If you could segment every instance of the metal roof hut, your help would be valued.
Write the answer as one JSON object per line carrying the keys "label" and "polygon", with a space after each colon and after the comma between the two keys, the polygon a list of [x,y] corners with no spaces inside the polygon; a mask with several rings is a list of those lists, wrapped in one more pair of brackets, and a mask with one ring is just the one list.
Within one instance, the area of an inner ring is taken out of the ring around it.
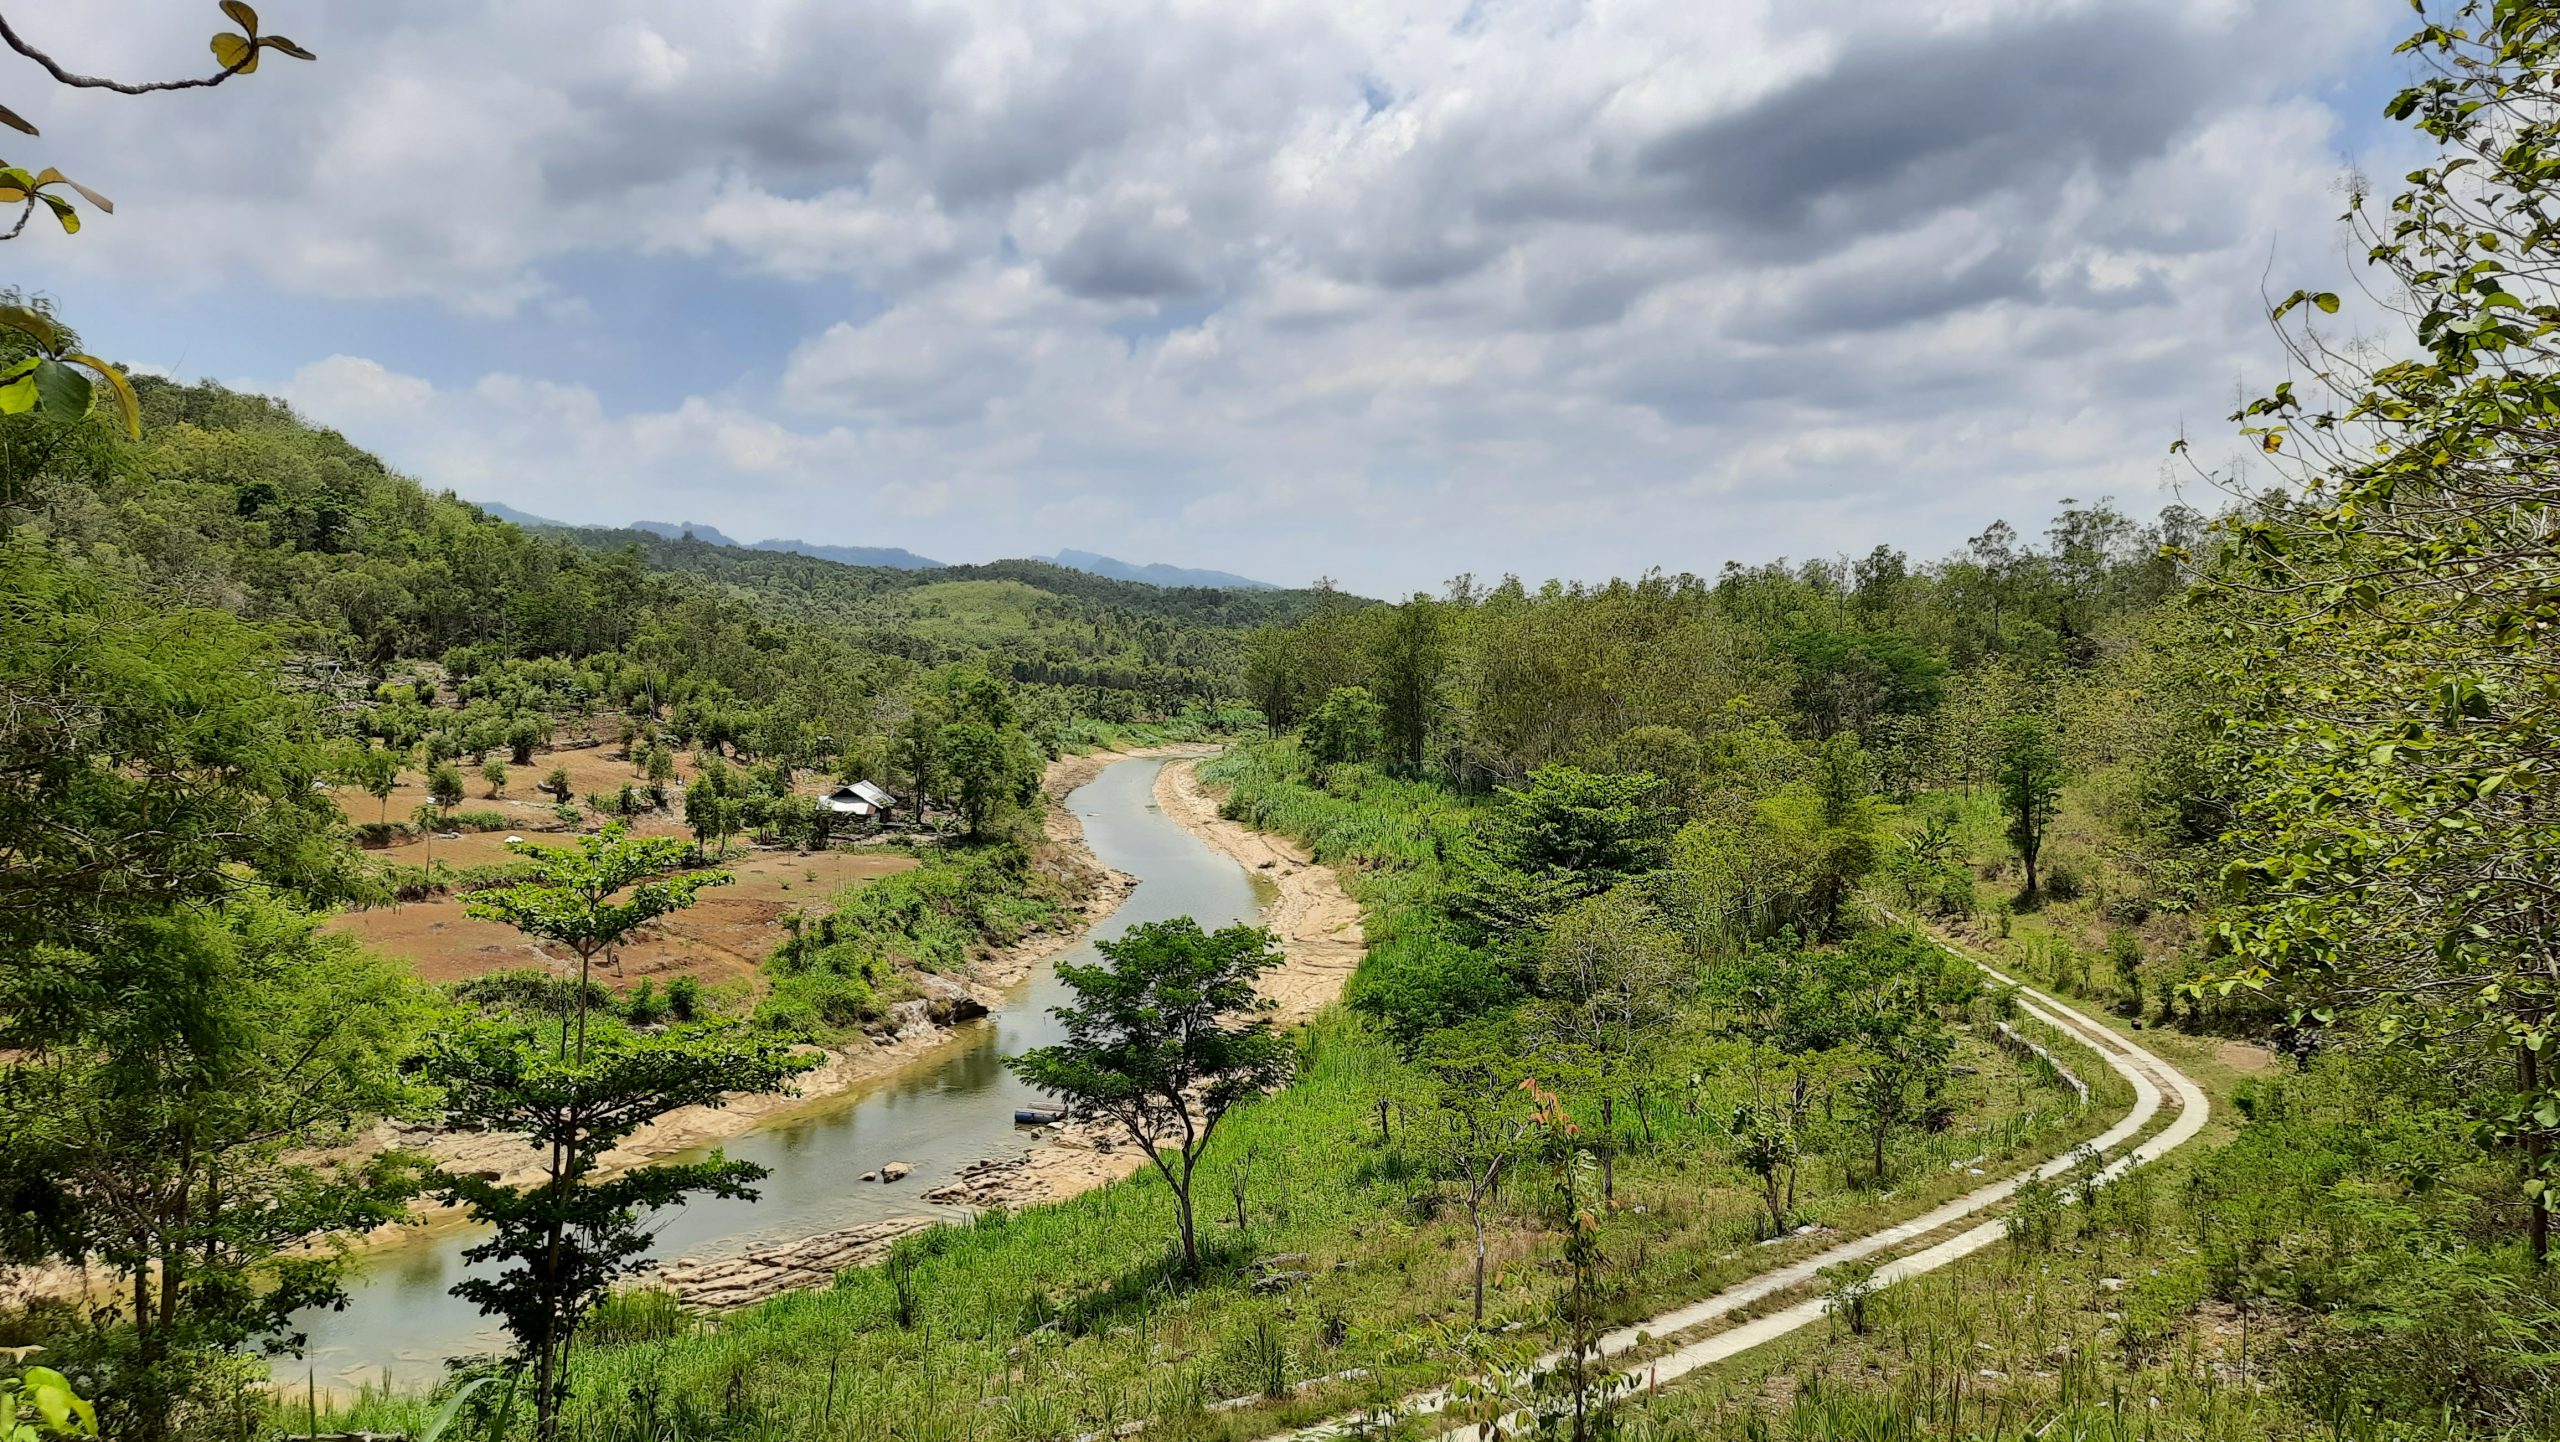
{"label": "metal roof hut", "polygon": [[822,803],[837,815],[868,819],[887,815],[897,802],[894,795],[866,780],[839,787],[822,799]]}

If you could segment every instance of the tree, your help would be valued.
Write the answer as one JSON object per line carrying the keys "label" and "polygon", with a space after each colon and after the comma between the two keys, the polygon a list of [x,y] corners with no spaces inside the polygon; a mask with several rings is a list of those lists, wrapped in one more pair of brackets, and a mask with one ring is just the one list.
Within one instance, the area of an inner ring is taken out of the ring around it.
{"label": "tree", "polygon": [[942,778],[942,727],[936,707],[919,697],[899,726],[894,739],[896,759],[906,775],[913,794],[914,817],[919,825],[923,822],[930,792],[939,788]]}
{"label": "tree", "polygon": [[1255,992],[1254,981],[1281,960],[1271,933],[1243,925],[1205,934],[1195,920],[1185,917],[1138,925],[1117,940],[1095,943],[1107,965],[1058,964],[1057,973],[1074,1000],[1051,1010],[1067,1031],[1064,1041],[1007,1058],[1007,1065],[1028,1084],[1065,1100],[1074,1109],[1116,1121],[1155,1165],[1175,1196],[1182,1266],[1192,1276],[1201,1270],[1192,1198],[1194,1172],[1224,1115],[1235,1105],[1284,1082],[1292,1070],[1289,1046],[1271,1029],[1270,1003]]}
{"label": "tree", "polygon": [[403,759],[402,755],[387,748],[368,747],[356,757],[355,776],[359,785],[381,805],[381,822],[387,825],[388,800],[397,788]]}
{"label": "tree", "polygon": [[1438,604],[1424,594],[1389,610],[1387,621],[1373,643],[1372,670],[1379,712],[1381,745],[1389,762],[1410,774],[1419,774],[1424,765],[1430,735],[1440,707],[1439,693],[1446,656]]}
{"label": "tree", "polygon": [[709,848],[716,842],[725,856],[728,836],[737,829],[741,807],[738,799],[726,793],[725,772],[705,769],[685,791],[684,818],[699,848]]}
{"label": "tree", "polygon": [[1351,686],[1334,689],[1304,724],[1304,742],[1309,756],[1321,766],[1360,763],[1375,759],[1383,742],[1383,711],[1366,687]]}
{"label": "tree", "polygon": [[674,838],[634,837],[616,823],[570,849],[513,841],[509,849],[536,863],[531,880],[473,893],[465,911],[571,949],[579,959],[574,1020],[562,1020],[549,1058],[536,1031],[520,1026],[486,1024],[440,1041],[427,1057],[426,1073],[446,1089],[447,1116],[457,1125],[523,1133],[545,1157],[545,1180],[521,1191],[465,1173],[439,1176],[440,1193],[496,1229],[466,1257],[513,1264],[496,1278],[469,1278],[453,1291],[504,1319],[535,1372],[538,1438],[554,1438],[566,1384],[563,1365],[578,1322],[615,1279],[635,1266],[650,1240],[640,1218],[695,1193],[751,1198],[762,1168],[720,1160],[644,1167],[601,1182],[588,1180],[604,1152],[647,1122],[686,1105],[719,1105],[727,1092],[772,1092],[815,1061],[790,1054],[785,1044],[707,1025],[641,1038],[617,1027],[590,1046],[589,1007],[591,961],[644,923],[689,905],[701,889],[730,880],[724,872],[683,870],[686,849]]}
{"label": "tree", "polygon": [[[149,1274],[133,1326],[143,1359],[101,1396],[126,1436],[159,1437],[157,1399],[203,1381],[197,1349],[263,1325],[256,1289],[280,1282],[275,1229],[322,1221],[320,1178],[287,1176],[279,1158],[363,1112],[350,1090],[311,1123],[293,1087],[369,1071],[357,1042],[381,1016],[341,1018],[302,988],[344,982],[348,999],[381,974],[359,963],[332,975],[341,955],[286,924],[294,903],[323,906],[349,896],[355,883],[341,818],[321,783],[331,753],[312,705],[280,688],[276,641],[225,612],[180,606],[20,532],[0,541],[0,857],[0,1054],[9,1057],[0,1091],[1,1248],[12,1261],[93,1255]],[[214,1210],[207,1233],[152,1221],[181,1194],[202,1214],[207,1175],[228,1161],[240,1165],[240,1189]],[[281,1077],[287,1047],[309,1039],[322,1048],[312,1076]]]}
{"label": "tree", "polygon": [[1002,808],[1027,806],[1037,798],[1044,765],[1039,750],[1017,729],[1000,730],[984,721],[972,720],[945,727],[941,747],[946,776],[971,839],[983,839],[990,821]]}
{"label": "tree", "polygon": [[1537,958],[1536,988],[1542,1000],[1537,1012],[1540,1028],[1556,1051],[1559,1070],[1582,1074],[1602,1095],[1602,1117],[1597,1142],[1604,1199],[1614,1199],[1615,1104],[1622,1092],[1643,1087],[1644,1060],[1691,979],[1676,937],[1630,889],[1622,888],[1575,902],[1556,915]]}
{"label": "tree", "polygon": [[[580,839],[574,848],[554,848],[520,840],[508,842],[508,849],[534,863],[532,877],[514,884],[473,892],[464,908],[469,916],[506,923],[531,937],[567,947],[578,960],[575,1044],[582,1050],[586,1041],[587,1001],[593,959],[651,920],[689,906],[702,889],[730,882],[727,872],[688,869],[685,846],[673,837],[635,837],[616,822]],[[570,1035],[564,1031],[561,1052],[570,1051]]]}
{"label": "tree", "polygon": [[1453,854],[1452,913],[1479,938],[1534,930],[1566,905],[1658,868],[1666,857],[1675,817],[1653,801],[1659,784],[1651,775],[1605,776],[1562,765],[1534,770],[1523,788],[1503,788],[1499,805]]}
{"label": "tree", "polygon": [[2273,312],[2310,385],[2281,384],[2233,416],[2255,455],[2294,484],[2268,491],[2261,478],[2217,477],[2245,502],[2204,557],[2213,619],[2228,639],[2211,659],[2226,700],[2214,756],[2220,791],[2234,800],[2224,880],[2234,899],[2217,937],[2233,959],[2219,980],[2263,991],[2348,1042],[2409,1052],[2455,1083],[2478,1140],[2515,1157],[2525,1251],[2546,1264],[2551,1214],[2560,1208],[2560,1071],[2550,1056],[2560,997],[2560,749],[2551,745],[2560,562],[2551,545],[2550,415],[2560,407],[2559,297],[2550,268],[2560,253],[2560,138],[2542,101],[2560,72],[2560,7],[2543,0],[2441,6],[2400,48],[2419,72],[2386,111],[2423,132],[2437,152],[2385,203],[2357,186],[2346,217],[2377,277],[2371,322],[2402,328],[2406,348],[2340,344],[2325,327],[2342,300],[2328,291],[2295,290]]}
{"label": "tree", "polygon": [[2024,868],[2024,893],[2033,896],[2039,889],[2039,860],[2047,832],[2059,808],[2062,788],[2062,765],[2045,722],[2031,716],[2017,716],[2005,723],[2001,730],[1995,777],[2011,843],[2017,848]]}
{"label": "tree", "polygon": [[570,773],[565,766],[555,766],[543,780],[542,789],[552,796],[557,804],[566,805],[572,800],[574,784]]}
{"label": "tree", "polygon": [[428,791],[439,811],[449,811],[461,802],[464,796],[464,784],[460,771],[451,762],[440,762],[431,769],[428,779]]}
{"label": "tree", "polygon": [[1891,1132],[1918,1117],[1922,1107],[1942,1090],[1954,1040],[1924,999],[1904,985],[1895,982],[1871,994],[1858,1019],[1855,1041],[1855,1068],[1845,1088],[1852,1102],[1869,1122],[1875,1181],[1881,1186],[1888,1176],[1886,1147]]}
{"label": "tree", "polygon": [[1820,802],[1821,835],[1807,900],[1817,932],[1825,937],[1838,934],[1845,909],[1856,884],[1874,870],[1878,857],[1878,821],[1873,795],[1872,766],[1853,735],[1841,734],[1827,738],[1815,752],[1812,783]]}
{"label": "tree", "polygon": [[1731,1129],[1738,1143],[1737,1161],[1761,1180],[1771,1237],[1784,1235],[1792,1208],[1796,1174],[1801,1155],[1801,1126],[1793,1110],[1755,1101],[1737,1110]]}
{"label": "tree", "polygon": [[1246,694],[1262,714],[1269,734],[1279,735],[1296,727],[1302,685],[1293,632],[1275,625],[1264,625],[1249,633],[1241,646]]}
{"label": "tree", "polygon": [[520,766],[532,765],[535,748],[541,743],[543,732],[541,724],[531,717],[523,717],[510,724],[506,733],[511,763]]}
{"label": "tree", "polygon": [[600,1179],[594,1176],[603,1154],[646,1124],[683,1106],[722,1106],[730,1095],[784,1091],[791,1077],[817,1064],[777,1039],[751,1036],[733,1023],[706,1023],[643,1036],[618,1027],[591,1040],[584,1035],[583,1000],[576,1053],[555,1052],[532,1028],[483,1022],[434,1042],[423,1069],[443,1089],[449,1125],[523,1135],[544,1159],[544,1179],[520,1189],[459,1171],[439,1174],[439,1194],[494,1230],[464,1253],[472,1264],[500,1263],[496,1276],[466,1278],[451,1290],[502,1320],[532,1372],[537,1439],[556,1439],[567,1392],[566,1360],[580,1322],[617,1280],[640,1266],[653,1236],[645,1218],[696,1194],[752,1201],[766,1168],[723,1158],[642,1166]]}
{"label": "tree", "polygon": [[1499,1040],[1461,1030],[1451,1035],[1426,1063],[1431,1077],[1433,1108],[1422,1141],[1441,1173],[1457,1181],[1459,1199],[1468,1211],[1474,1246],[1472,1287],[1473,1319],[1483,1325],[1488,1255],[1486,1217],[1506,1171],[1527,1158],[1536,1126],[1532,1108],[1523,1100],[1514,1057],[1499,1045]]}
{"label": "tree", "polygon": [[138,1369],[114,1390],[119,1435],[161,1436],[172,1405],[196,1385],[194,1357],[263,1343],[299,1344],[288,1320],[297,1310],[340,1302],[344,1258],[313,1239],[354,1235],[401,1220],[422,1179],[413,1160],[398,1151],[343,1160],[314,1155],[355,1140],[372,1119],[399,1110],[410,1099],[398,1073],[423,1011],[401,972],[293,907],[250,895],[207,913],[185,908],[128,919],[91,965],[38,954],[0,980],[0,1016],[31,1006],[77,1012],[114,1028],[107,1038],[58,1037],[12,1059],[8,1109],[11,1252],[41,1251],[100,1267],[118,1281]]}
{"label": "tree", "polygon": [[490,799],[498,799],[503,795],[509,772],[507,762],[493,756],[482,763],[479,769],[481,775],[488,785]]}

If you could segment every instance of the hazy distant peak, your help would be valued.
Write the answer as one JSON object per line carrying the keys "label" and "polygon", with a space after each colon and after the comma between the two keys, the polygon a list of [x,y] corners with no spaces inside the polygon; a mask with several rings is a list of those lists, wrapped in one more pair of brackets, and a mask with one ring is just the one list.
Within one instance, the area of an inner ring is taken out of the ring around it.
{"label": "hazy distant peak", "polygon": [[710,544],[740,548],[744,548],[741,543],[725,535],[715,527],[696,522],[671,523],[647,520],[631,522],[628,529],[644,532],[668,539],[680,539],[689,533],[697,540]]}
{"label": "hazy distant peak", "polygon": [[1167,587],[1202,587],[1236,590],[1280,589],[1270,583],[1220,571],[1177,567],[1161,563],[1135,564],[1087,551],[1063,550],[1045,560],[1060,566],[1106,577]]}
{"label": "hazy distant peak", "polygon": [[531,514],[494,501],[479,500],[468,502],[491,517],[520,527],[537,528],[568,529],[567,523]]}
{"label": "hazy distant peak", "polygon": [[767,539],[754,543],[752,549],[799,554],[849,565],[889,567],[903,569],[939,569],[943,563],[901,548],[836,545],[806,542],[798,539]]}

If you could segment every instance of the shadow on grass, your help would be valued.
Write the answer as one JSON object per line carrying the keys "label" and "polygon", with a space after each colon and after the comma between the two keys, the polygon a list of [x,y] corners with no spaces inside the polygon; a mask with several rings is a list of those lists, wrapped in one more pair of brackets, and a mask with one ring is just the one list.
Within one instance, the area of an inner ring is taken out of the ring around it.
{"label": "shadow on grass", "polygon": [[1020,1329],[1025,1333],[1053,1324],[1064,1336],[1079,1337],[1101,1332],[1158,1301],[1188,1292],[1243,1284],[1252,1266],[1254,1248],[1247,1236],[1230,1233],[1201,1237],[1201,1269],[1197,1277],[1185,1275],[1177,1248],[1169,1246],[1156,1256],[1071,1299],[1051,1315],[1044,1294],[1036,1294]]}

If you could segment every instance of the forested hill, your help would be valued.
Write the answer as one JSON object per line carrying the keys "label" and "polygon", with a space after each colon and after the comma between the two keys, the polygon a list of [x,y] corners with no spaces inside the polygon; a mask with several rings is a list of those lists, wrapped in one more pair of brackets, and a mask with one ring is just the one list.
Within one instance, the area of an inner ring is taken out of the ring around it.
{"label": "forested hill", "polygon": [[551,531],[590,549],[609,552],[635,547],[652,569],[693,574],[772,596],[816,616],[862,618],[864,601],[900,592],[926,591],[954,582],[991,581],[1016,583],[1071,602],[1076,608],[1154,617],[1182,624],[1227,629],[1301,619],[1315,607],[1316,591],[1162,585],[1114,578],[1045,560],[1023,559],[929,567],[854,565],[801,553],[704,539],[699,532],[669,536],[641,529],[562,526]]}
{"label": "forested hill", "polygon": [[459,649],[521,659],[577,659],[636,646],[670,658],[669,671],[740,679],[776,663],[861,677],[866,689],[892,688],[910,669],[973,661],[1019,681],[1121,693],[1096,704],[1119,718],[1232,696],[1243,628],[1306,615],[1314,593],[1160,589],[1027,561],[920,572],[670,539],[634,530],[527,529],[395,473],[378,458],[266,397],[143,378],[141,444],[115,448],[85,427],[32,431],[0,461],[0,502],[59,548],[111,561],[145,589],[172,602],[213,606],[277,628],[295,650],[379,674],[400,660],[438,660]]}

